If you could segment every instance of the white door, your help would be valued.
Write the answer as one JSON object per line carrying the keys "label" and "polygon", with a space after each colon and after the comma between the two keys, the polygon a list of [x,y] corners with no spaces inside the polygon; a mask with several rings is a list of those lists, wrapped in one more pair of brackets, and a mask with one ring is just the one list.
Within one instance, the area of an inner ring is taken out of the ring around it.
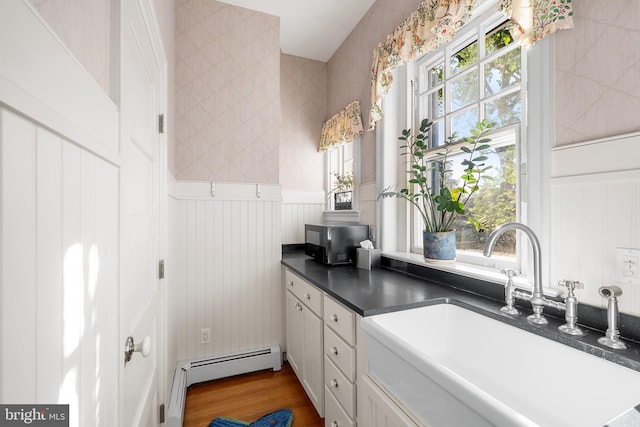
{"label": "white door", "polygon": [[[162,329],[158,267],[160,256],[160,174],[163,170],[161,145],[163,140],[158,128],[158,117],[164,102],[162,49],[157,49],[157,36],[148,0],[127,0],[121,2],[121,117],[121,210],[120,253],[121,267],[120,290],[120,337],[123,350],[120,387],[120,426],[155,426],[159,424],[158,408],[161,402],[162,372]],[[146,352],[134,352],[130,361],[125,363],[124,352],[127,337],[132,337],[136,345],[147,341]]]}

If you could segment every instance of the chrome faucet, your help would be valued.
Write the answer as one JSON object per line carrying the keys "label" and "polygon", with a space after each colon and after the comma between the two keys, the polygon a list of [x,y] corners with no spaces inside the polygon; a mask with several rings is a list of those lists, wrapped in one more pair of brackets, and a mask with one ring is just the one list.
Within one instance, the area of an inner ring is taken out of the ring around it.
{"label": "chrome faucet", "polygon": [[543,316],[543,309],[545,305],[560,309],[562,309],[564,304],[546,299],[543,294],[541,276],[541,250],[539,241],[533,230],[521,223],[512,222],[504,224],[495,229],[490,235],[484,249],[484,255],[490,257],[497,241],[504,232],[514,229],[520,230],[526,234],[530,241],[533,249],[534,277],[534,288],[531,294],[515,291],[514,296],[526,298],[531,302],[532,308],[534,313],[526,318],[531,323],[542,325],[549,323]]}

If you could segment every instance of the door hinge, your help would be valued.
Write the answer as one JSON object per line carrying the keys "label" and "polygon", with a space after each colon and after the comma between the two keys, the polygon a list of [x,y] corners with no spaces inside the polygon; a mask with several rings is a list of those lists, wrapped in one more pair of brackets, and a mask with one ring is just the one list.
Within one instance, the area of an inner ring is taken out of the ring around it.
{"label": "door hinge", "polygon": [[165,263],[163,259],[159,261],[159,279],[164,279],[165,273]]}
{"label": "door hinge", "polygon": [[164,134],[164,114],[160,114],[158,118],[158,131],[160,134]]}
{"label": "door hinge", "polygon": [[159,423],[161,423],[161,424],[165,422],[165,405],[163,404],[161,404],[159,408]]}

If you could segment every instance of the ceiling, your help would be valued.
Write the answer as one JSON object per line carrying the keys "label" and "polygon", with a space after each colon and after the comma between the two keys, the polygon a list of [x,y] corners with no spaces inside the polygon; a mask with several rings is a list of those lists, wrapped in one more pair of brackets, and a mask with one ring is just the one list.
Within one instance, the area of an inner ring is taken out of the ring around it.
{"label": "ceiling", "polygon": [[280,17],[280,46],[283,53],[298,56],[323,62],[328,61],[336,50],[376,0],[217,0],[225,3]]}

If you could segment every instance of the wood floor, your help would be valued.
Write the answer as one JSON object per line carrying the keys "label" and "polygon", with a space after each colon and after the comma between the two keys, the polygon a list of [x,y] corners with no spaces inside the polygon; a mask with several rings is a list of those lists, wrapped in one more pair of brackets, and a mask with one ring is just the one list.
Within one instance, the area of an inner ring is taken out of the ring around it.
{"label": "wood floor", "polygon": [[206,427],[216,416],[223,416],[248,422],[252,422],[264,415],[275,410],[286,408],[292,410],[294,417],[294,426],[303,427],[324,427],[324,419],[319,416],[290,366],[285,362],[281,371],[275,372],[270,370],[192,385],[187,392],[183,427]]}

